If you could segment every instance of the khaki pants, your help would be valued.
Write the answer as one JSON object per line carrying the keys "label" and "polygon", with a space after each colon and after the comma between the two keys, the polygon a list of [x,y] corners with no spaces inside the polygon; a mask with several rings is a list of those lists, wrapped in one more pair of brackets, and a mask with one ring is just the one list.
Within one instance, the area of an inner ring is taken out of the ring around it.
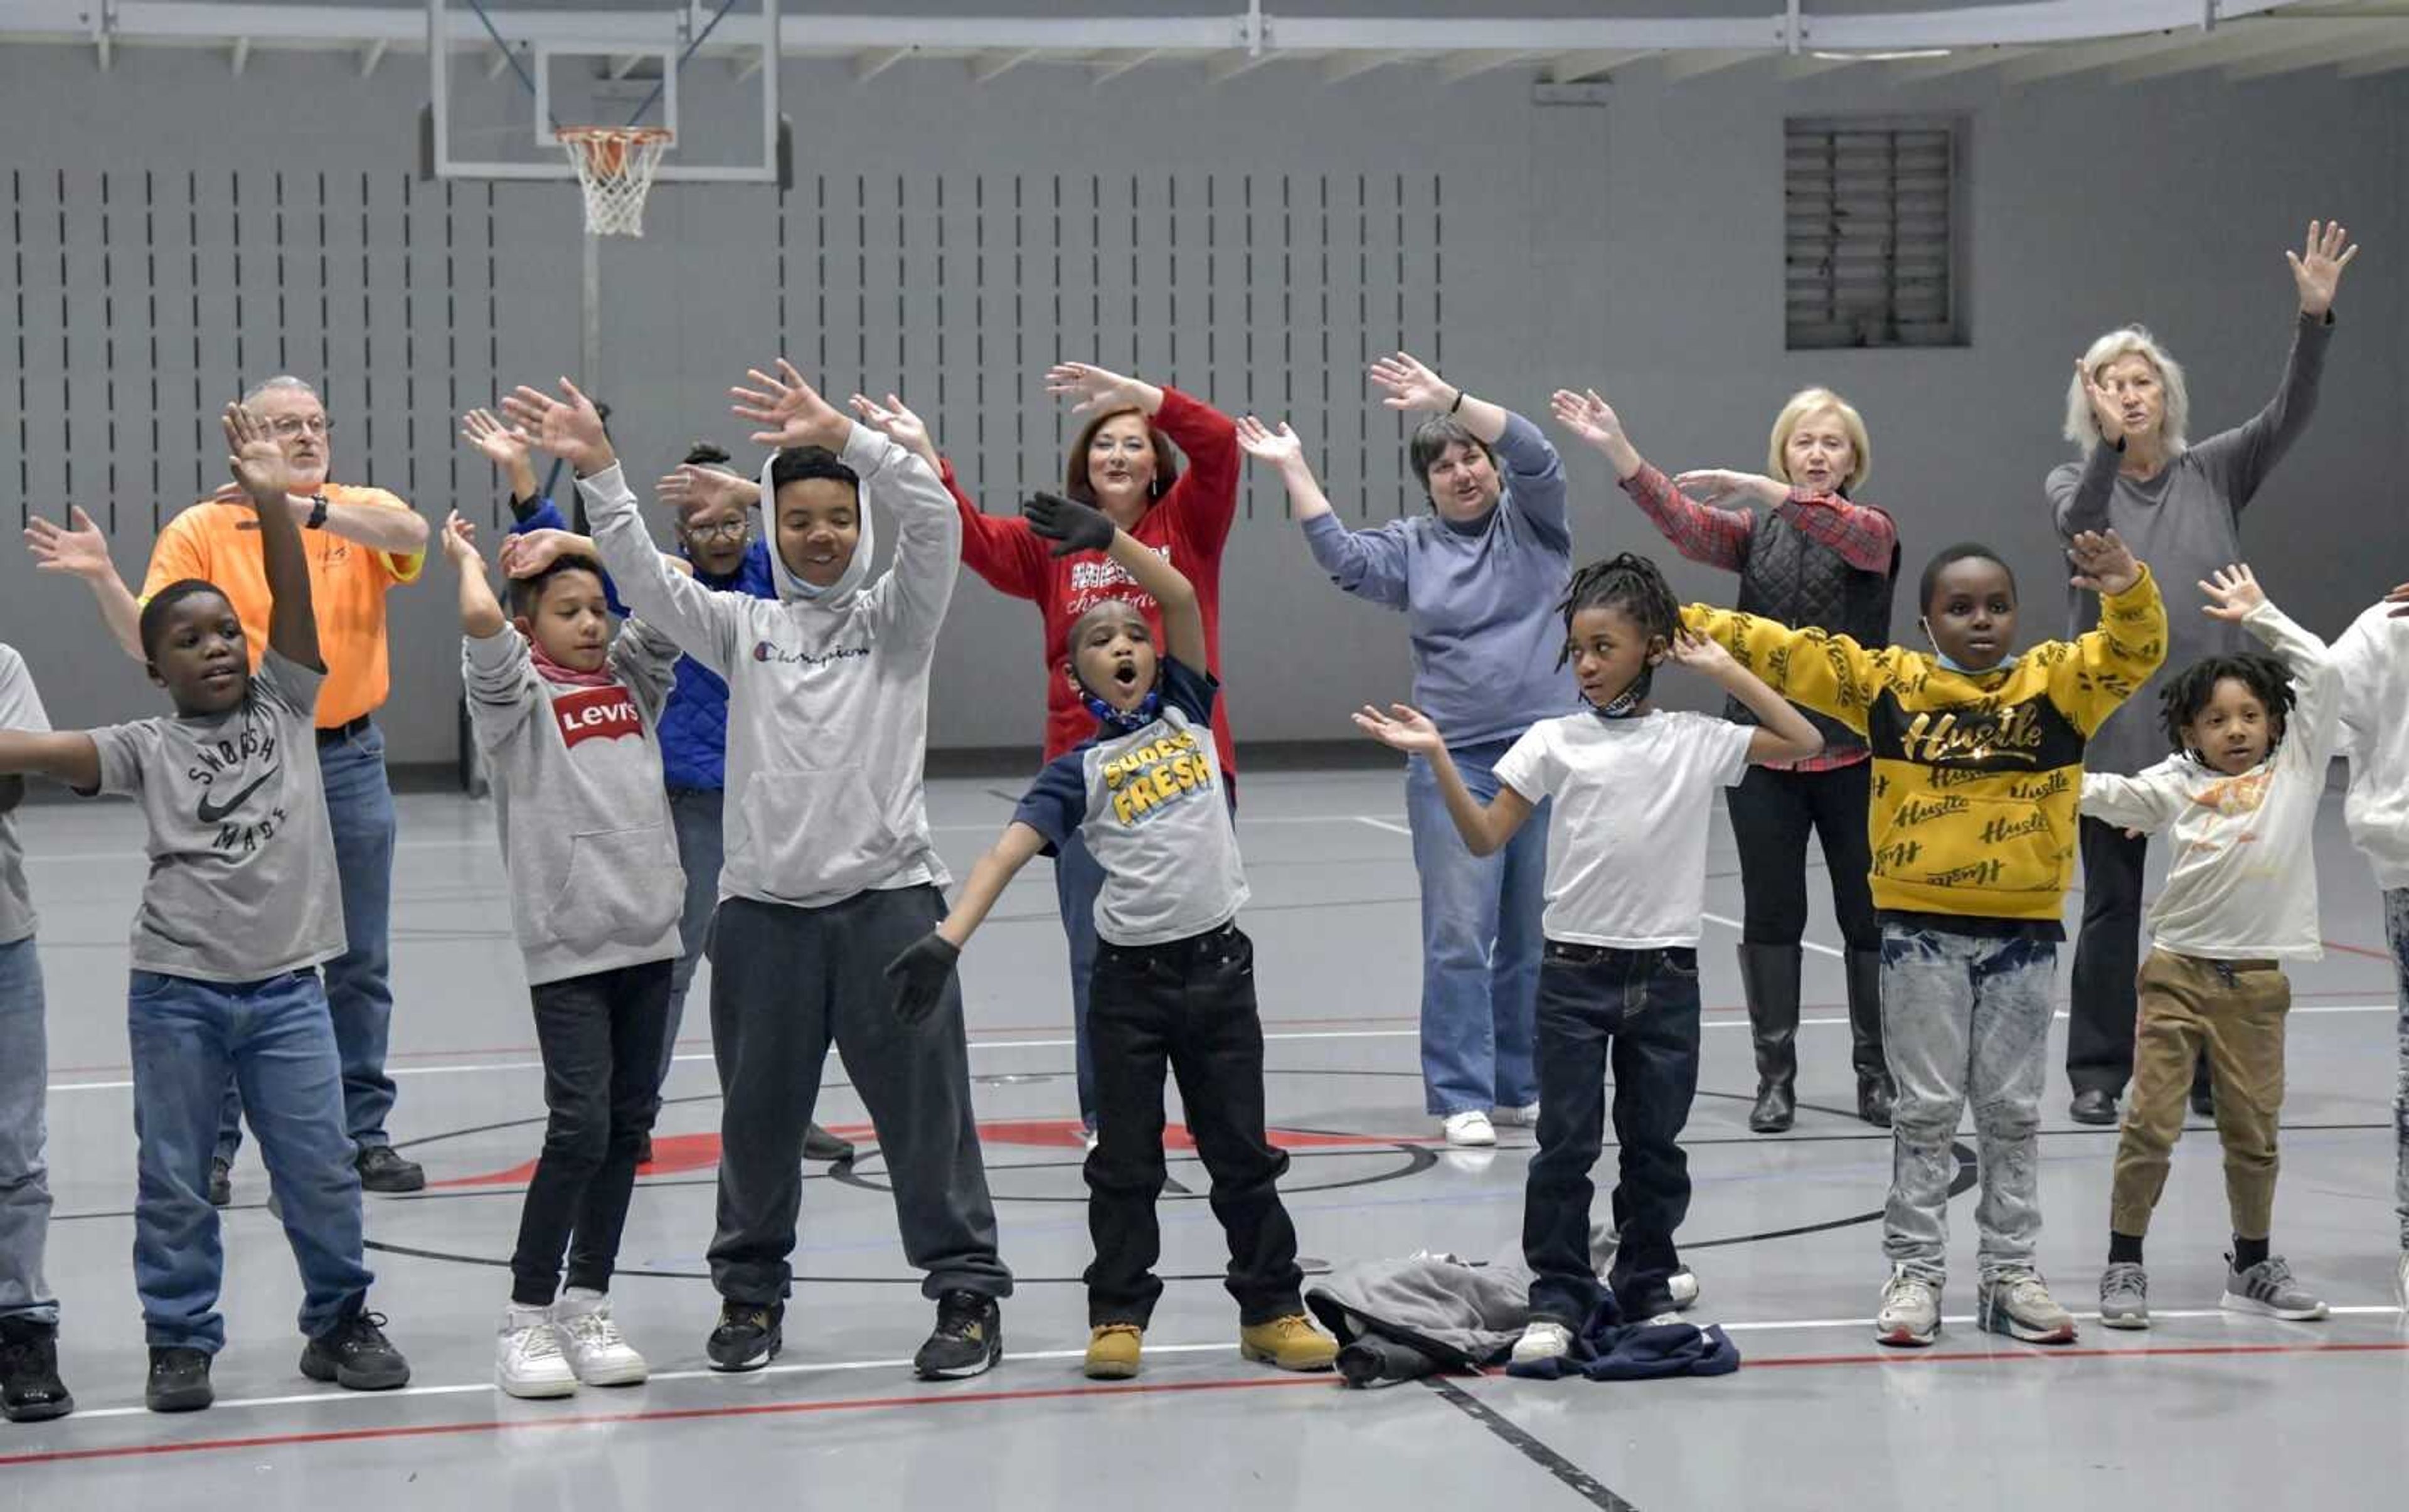
{"label": "khaki pants", "polygon": [[2286,1021],[2290,1004],[2290,984],[2273,960],[2209,961],[2154,948],[2140,971],[2134,1071],[2113,1175],[2111,1225],[2115,1233],[2142,1236],[2164,1186],[2173,1145],[2182,1133],[2194,1065],[2203,1047],[2211,1070],[2233,1233],[2247,1240],[2268,1237],[2278,1166],[2277,1128],[2283,1095]]}

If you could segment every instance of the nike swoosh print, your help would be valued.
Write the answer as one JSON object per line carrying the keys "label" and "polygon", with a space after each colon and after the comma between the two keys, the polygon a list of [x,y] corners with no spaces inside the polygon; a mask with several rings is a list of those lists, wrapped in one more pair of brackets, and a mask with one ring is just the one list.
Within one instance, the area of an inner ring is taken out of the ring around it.
{"label": "nike swoosh print", "polygon": [[277,773],[271,771],[257,778],[223,805],[212,804],[205,794],[196,808],[196,816],[202,824],[212,825],[220,822],[243,804],[245,800]]}

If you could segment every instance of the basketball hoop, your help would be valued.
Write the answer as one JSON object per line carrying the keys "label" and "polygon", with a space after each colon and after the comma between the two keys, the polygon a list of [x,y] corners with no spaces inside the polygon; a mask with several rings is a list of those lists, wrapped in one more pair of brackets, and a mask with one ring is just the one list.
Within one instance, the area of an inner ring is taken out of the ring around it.
{"label": "basketball hoop", "polygon": [[642,237],[642,213],[659,162],[674,135],[663,128],[588,126],[561,129],[555,134],[576,170],[584,192],[587,235]]}

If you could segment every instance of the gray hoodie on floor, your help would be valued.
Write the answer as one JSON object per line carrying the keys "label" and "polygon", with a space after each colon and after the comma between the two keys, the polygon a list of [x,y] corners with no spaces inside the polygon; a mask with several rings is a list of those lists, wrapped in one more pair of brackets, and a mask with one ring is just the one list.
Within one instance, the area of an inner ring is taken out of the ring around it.
{"label": "gray hoodie on floor", "polygon": [[[815,595],[785,568],[770,524],[778,600],[713,590],[664,566],[619,467],[580,481],[598,547],[626,605],[728,684],[725,846],[718,895],[816,909],[866,891],[945,884],[948,878],[929,836],[923,785],[929,681],[934,645],[959,572],[961,527],[953,499],[923,459],[876,432],[855,424],[840,455],[861,480],[860,540],[841,581]],[[890,569],[868,583],[876,506],[892,511],[899,540]],[[764,514],[774,523],[775,501],[766,463],[761,475]]]}
{"label": "gray hoodie on floor", "polygon": [[471,728],[494,775],[514,926],[531,986],[679,957],[684,879],[663,780],[656,726],[680,652],[670,639],[631,618],[611,645],[605,669],[613,681],[586,684],[551,681],[538,669],[525,637],[512,626],[485,639],[464,637],[463,670]]}

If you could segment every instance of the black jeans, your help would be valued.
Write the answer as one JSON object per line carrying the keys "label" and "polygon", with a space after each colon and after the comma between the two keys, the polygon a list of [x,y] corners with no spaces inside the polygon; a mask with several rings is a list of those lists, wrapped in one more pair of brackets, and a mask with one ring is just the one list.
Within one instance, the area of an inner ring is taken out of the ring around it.
{"label": "black jeans", "polygon": [[2114,1096],[2122,1093],[2132,1073],[2138,1001],[2138,980],[2146,840],[2128,838],[2121,828],[2085,815],[2079,824],[2084,904],[2072,964],[2067,1059],[2068,1079],[2076,1092],[2098,1089]]}
{"label": "black jeans", "polygon": [[1231,1257],[1224,1285],[1239,1304],[1242,1325],[1258,1324],[1303,1310],[1295,1230],[1276,1190],[1290,1159],[1266,1140],[1262,1041],[1254,988],[1252,942],[1234,925],[1156,947],[1100,944],[1089,993],[1089,1032],[1096,1074],[1099,1144],[1086,1160],[1089,1226],[1097,1256],[1086,1273],[1090,1324],[1147,1322],[1163,1287],[1152,1271],[1161,1252],[1156,1203],[1165,1181],[1163,1091],[1166,1069],[1178,1085],[1189,1132],[1211,1181],[1210,1205],[1226,1234]]}
{"label": "black jeans", "polygon": [[1608,1282],[1627,1321],[1672,1310],[1667,1279],[1680,1263],[1672,1237],[1685,1217],[1692,1188],[1679,1140],[1695,1093],[1700,1050],[1700,998],[1695,950],[1687,948],[1624,950],[1550,941],[1543,962],[1536,1014],[1540,1102],[1538,1150],[1528,1168],[1522,1234],[1523,1257],[1535,1274],[1530,1291],[1531,1313],[1578,1330],[1599,1301],[1591,1248],[1592,1169],[1601,1154],[1606,1111],[1603,1083],[1610,1061],[1614,1083],[1612,1116],[1619,1150],[1620,1181],[1615,1206],[1623,1230]]}
{"label": "black jeans", "polygon": [[631,1196],[640,1148],[656,1113],[654,1082],[666,1019],[672,962],[665,959],[536,986],[529,989],[544,1072],[548,1116],[542,1150],[526,1193],[512,1261],[512,1301],[526,1306],[550,1305],[561,1282],[563,1250],[568,1252],[567,1285],[604,1292],[609,1288]]}
{"label": "black jeans", "polygon": [[950,981],[937,1011],[916,1026],[899,1019],[885,967],[942,920],[945,907],[935,886],[865,891],[821,908],[802,908],[732,897],[719,905],[710,933],[712,1031],[723,1102],[716,1230],[708,1256],[714,1288],[728,1301],[766,1307],[788,1296],[801,1188],[801,1149],[818,1095],[828,1049],[832,1042],[877,1130],[876,1155],[890,1181],[905,1258],[924,1274],[924,1296],[962,1289],[997,1299],[1011,1293],[1013,1277],[998,1257],[995,1222],[970,1094],[966,1041],[959,985]]}
{"label": "black jeans", "polygon": [[1738,851],[1744,895],[1743,940],[1752,944],[1797,945],[1810,918],[1805,859],[1810,830],[1819,837],[1840,930],[1848,949],[1875,952],[1881,949],[1881,931],[1869,892],[1870,853],[1868,822],[1872,764],[1868,759],[1826,771],[1799,772],[1752,766],[1742,783],[1727,791],[1726,802]]}

